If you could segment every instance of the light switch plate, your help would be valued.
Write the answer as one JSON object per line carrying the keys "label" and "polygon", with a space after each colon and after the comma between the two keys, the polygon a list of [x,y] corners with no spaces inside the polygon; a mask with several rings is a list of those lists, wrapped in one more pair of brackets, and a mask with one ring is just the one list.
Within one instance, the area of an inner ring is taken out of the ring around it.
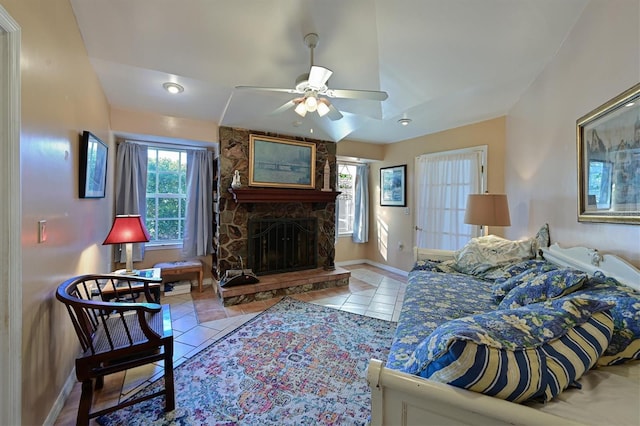
{"label": "light switch plate", "polygon": [[38,223],[38,243],[42,243],[46,242],[47,239],[46,220],[40,220]]}

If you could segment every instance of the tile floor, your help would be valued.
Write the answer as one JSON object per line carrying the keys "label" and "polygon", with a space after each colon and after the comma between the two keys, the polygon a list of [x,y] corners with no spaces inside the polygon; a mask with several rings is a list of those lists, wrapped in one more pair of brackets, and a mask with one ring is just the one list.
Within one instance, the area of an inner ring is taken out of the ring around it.
{"label": "tile floor", "polygon": [[[178,366],[213,342],[279,301],[279,298],[228,307],[224,307],[214,293],[213,288],[208,287],[201,293],[196,291],[189,294],[163,297],[162,303],[170,303],[174,336],[174,366]],[[315,291],[290,296],[300,300],[386,320],[397,321],[406,285],[406,277],[368,265],[353,265],[344,268],[351,271],[349,286]],[[95,393],[93,409],[112,405],[118,398],[125,399],[162,375],[162,366],[152,365],[137,368],[105,377],[104,389]],[[76,383],[54,425],[71,425],[75,424],[80,392],[80,384]]]}

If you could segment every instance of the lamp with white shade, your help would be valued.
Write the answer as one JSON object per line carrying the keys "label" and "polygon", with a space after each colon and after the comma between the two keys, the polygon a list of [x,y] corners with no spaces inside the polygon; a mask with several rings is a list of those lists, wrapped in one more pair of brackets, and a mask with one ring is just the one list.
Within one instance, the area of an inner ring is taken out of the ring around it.
{"label": "lamp with white shade", "polygon": [[510,217],[507,197],[506,194],[497,194],[486,193],[482,194],[468,194],[464,223],[475,225],[480,225],[484,233],[484,226],[511,226]]}

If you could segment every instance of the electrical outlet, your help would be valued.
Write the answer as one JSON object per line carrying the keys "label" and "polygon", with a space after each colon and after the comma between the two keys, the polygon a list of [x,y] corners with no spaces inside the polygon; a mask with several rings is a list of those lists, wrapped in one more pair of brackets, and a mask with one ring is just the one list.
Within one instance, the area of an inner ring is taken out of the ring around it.
{"label": "electrical outlet", "polygon": [[404,212],[405,215],[410,215],[410,209],[409,207],[405,207]]}

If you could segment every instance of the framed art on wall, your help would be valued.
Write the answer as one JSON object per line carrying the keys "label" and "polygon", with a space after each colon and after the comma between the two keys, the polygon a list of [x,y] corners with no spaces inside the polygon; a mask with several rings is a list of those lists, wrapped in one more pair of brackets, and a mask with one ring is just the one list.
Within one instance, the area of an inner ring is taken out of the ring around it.
{"label": "framed art on wall", "polygon": [[105,193],[107,169],[108,148],[106,144],[89,131],[84,131],[81,136],[80,140],[79,165],[79,198],[105,198]]}
{"label": "framed art on wall", "polygon": [[590,112],[577,120],[578,202],[578,221],[587,222],[600,222],[640,224],[640,83],[631,88]]}
{"label": "framed art on wall", "polygon": [[315,143],[291,140],[255,135],[250,135],[249,146],[249,185],[261,187],[302,188],[315,189],[315,177],[316,147]]}
{"label": "framed art on wall", "polygon": [[388,167],[380,169],[380,206],[391,206],[406,207],[406,195],[407,191],[406,186],[406,165],[400,165],[398,166]]}

